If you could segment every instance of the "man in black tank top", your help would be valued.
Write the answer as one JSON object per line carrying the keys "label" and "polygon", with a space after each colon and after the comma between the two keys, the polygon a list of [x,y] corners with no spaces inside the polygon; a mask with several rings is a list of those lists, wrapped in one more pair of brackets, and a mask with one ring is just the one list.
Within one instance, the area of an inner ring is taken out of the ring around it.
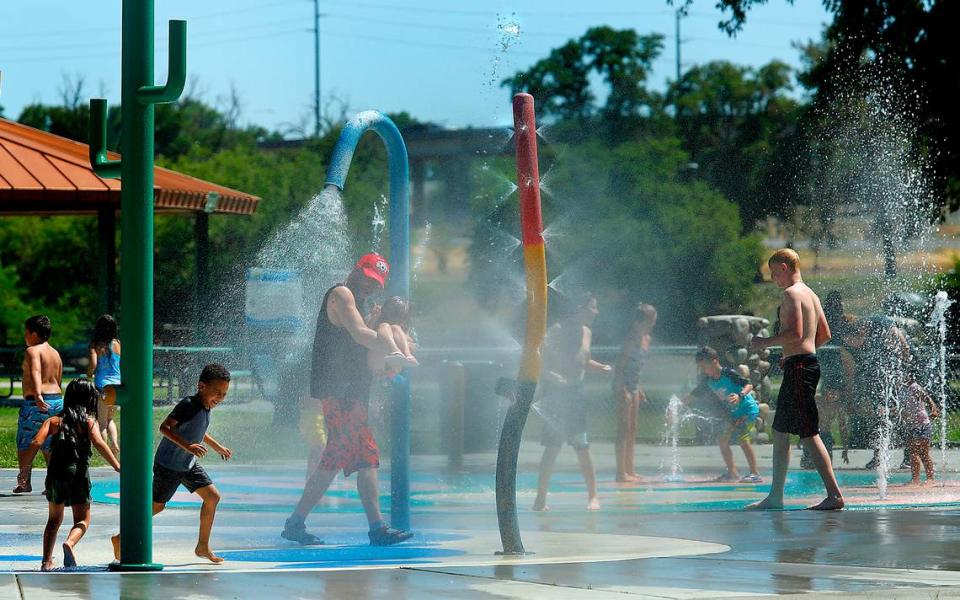
{"label": "man in black tank top", "polygon": [[392,529],[386,524],[380,511],[378,489],[379,450],[367,422],[367,405],[372,377],[367,367],[367,350],[375,350],[391,354],[399,351],[391,340],[385,340],[366,325],[358,307],[373,292],[384,287],[389,274],[389,264],[379,254],[367,254],[360,259],[344,283],[330,288],[325,294],[317,322],[312,358],[310,404],[322,408],[322,421],[315,411],[305,410],[301,428],[305,433],[312,434],[316,445],[320,445],[325,421],[326,444],[318,465],[311,473],[297,507],[286,523],[281,537],[306,545],[322,544],[321,540],[305,530],[305,519],[320,500],[339,471],[343,470],[345,477],[357,471],[357,487],[370,525],[369,536],[371,545],[390,545],[409,539],[413,533]]}

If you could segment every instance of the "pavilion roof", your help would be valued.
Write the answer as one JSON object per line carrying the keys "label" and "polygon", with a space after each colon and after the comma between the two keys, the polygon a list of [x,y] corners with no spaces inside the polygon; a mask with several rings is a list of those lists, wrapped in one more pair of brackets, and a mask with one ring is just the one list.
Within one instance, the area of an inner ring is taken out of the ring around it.
{"label": "pavilion roof", "polygon": [[[88,146],[81,143],[8,120],[0,118],[0,214],[88,214],[109,206],[119,207],[122,181],[118,179],[105,179],[98,176],[90,166]],[[205,212],[248,215],[254,213],[259,201],[258,197],[163,168],[154,167],[154,205],[157,212]],[[110,159],[120,158],[118,154],[110,152]]]}

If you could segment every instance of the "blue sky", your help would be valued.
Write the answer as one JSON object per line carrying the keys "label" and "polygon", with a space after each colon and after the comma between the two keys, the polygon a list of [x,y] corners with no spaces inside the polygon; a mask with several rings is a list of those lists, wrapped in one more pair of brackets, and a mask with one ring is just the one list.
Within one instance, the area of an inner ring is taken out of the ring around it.
{"label": "blue sky", "polygon": [[[673,9],[663,0],[384,0],[321,0],[321,86],[327,112],[339,115],[343,103],[350,112],[370,108],[391,112],[405,110],[416,117],[449,126],[506,124],[510,118],[508,92],[496,83],[546,55],[548,50],[582,34],[588,27],[601,24],[667,35],[664,53],[655,65],[652,87],[662,88],[675,71]],[[314,83],[313,72],[313,0],[157,0],[157,82],[166,78],[166,20],[179,17],[188,20],[188,72],[195,82],[194,93],[211,103],[224,102],[232,88],[238,93],[242,106],[241,121],[279,129],[311,121]],[[120,1],[32,0],[6,7],[0,20],[0,69],[3,73],[0,101],[8,118],[15,118],[26,103],[59,103],[65,78],[84,78],[86,96],[105,95],[113,104],[119,100]],[[754,67],[777,58],[796,66],[799,57],[790,42],[816,38],[828,17],[819,0],[775,0],[751,11],[745,30],[732,40],[716,28],[720,17],[713,0],[696,0],[682,26],[684,65],[723,59]],[[519,37],[501,33],[499,27],[519,24]]]}

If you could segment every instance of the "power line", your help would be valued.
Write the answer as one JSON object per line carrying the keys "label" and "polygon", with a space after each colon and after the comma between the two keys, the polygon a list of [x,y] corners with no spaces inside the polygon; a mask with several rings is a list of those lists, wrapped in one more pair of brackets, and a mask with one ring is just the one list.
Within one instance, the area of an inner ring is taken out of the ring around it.
{"label": "power line", "polygon": [[[115,57],[119,58],[119,47],[114,50],[94,53],[36,57],[36,56],[18,59],[5,60],[6,65],[13,65],[25,63],[39,63],[78,59]],[[201,41],[192,43],[190,47],[208,47],[260,39],[265,39],[294,34],[311,32],[312,30],[304,28],[296,28],[267,33],[261,35],[245,36],[220,40]],[[156,49],[162,51],[166,49],[166,40],[162,40],[162,43],[157,43]]]}
{"label": "power line", "polygon": [[[62,30],[46,30],[23,32],[2,32],[2,39],[28,37],[32,38],[45,36],[85,34],[87,33],[120,32],[121,28],[119,24],[114,26],[95,27],[78,29],[74,28]],[[266,4],[230,10],[187,17],[189,21],[210,19],[242,13],[246,13],[273,7],[298,4],[303,5],[302,0],[285,0]]]}
{"label": "power line", "polygon": [[[504,11],[479,10],[449,9],[443,9],[404,5],[392,5],[363,2],[355,2],[351,0],[343,0],[339,3],[343,5],[394,11],[482,16],[494,16],[498,14],[503,14]],[[511,11],[512,14],[562,17],[580,17],[588,15],[605,16],[663,16],[671,14],[671,9],[652,11],[600,11],[596,10],[584,11],[556,11],[534,10],[519,10]]]}
{"label": "power line", "polygon": [[[810,22],[801,22],[789,20],[782,20],[748,16],[746,24],[755,23],[795,28],[802,27],[819,27],[823,25],[823,22],[814,23]],[[721,15],[695,11],[689,11],[687,15],[694,18],[704,19],[708,18],[713,19],[721,18]]]}
{"label": "power line", "polygon": [[714,44],[721,44],[730,43],[746,47],[752,47],[770,49],[783,49],[784,47],[780,45],[746,42],[741,41],[734,38],[709,38],[693,37],[691,38],[687,38],[683,41],[698,42],[704,42]]}
{"label": "power line", "polygon": [[[203,38],[235,33],[241,31],[256,30],[261,31],[278,26],[286,26],[303,22],[303,18],[287,19],[266,23],[208,30],[189,31],[188,43],[192,46],[203,42]],[[51,45],[47,44],[32,46],[24,46],[20,45],[0,48],[4,53],[22,51],[51,50],[58,50],[74,48],[83,48],[91,46],[89,42],[71,42],[71,43]],[[120,39],[114,39],[105,44],[119,47]],[[166,43],[166,37],[156,39]],[[193,42],[199,38],[199,42]]]}
{"label": "power line", "polygon": [[[468,27],[450,26],[439,24],[433,24],[372,18],[365,16],[340,13],[323,13],[329,18],[361,21],[365,23],[372,23],[421,29],[481,34],[492,33],[493,27]],[[582,33],[535,32],[521,31],[519,38],[532,37],[550,38],[565,37],[577,37]]]}
{"label": "power line", "polygon": [[[496,49],[492,47],[487,47],[471,46],[459,44],[447,44],[431,42],[425,42],[362,34],[335,32],[326,32],[326,36],[342,37],[348,39],[357,39],[374,41],[387,42],[408,46],[415,46],[429,48],[440,48],[456,50],[473,51],[480,51],[490,54],[494,53]],[[511,49],[506,54],[513,54],[529,56],[542,56],[541,53],[529,51],[522,51]]]}

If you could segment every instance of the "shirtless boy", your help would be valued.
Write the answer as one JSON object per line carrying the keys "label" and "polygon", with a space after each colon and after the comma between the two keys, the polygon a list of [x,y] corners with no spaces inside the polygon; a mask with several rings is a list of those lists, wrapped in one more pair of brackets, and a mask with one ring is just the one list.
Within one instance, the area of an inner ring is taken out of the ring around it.
{"label": "shirtless boy", "polygon": [[[61,387],[62,375],[62,362],[59,353],[48,343],[52,330],[49,318],[41,314],[26,319],[24,340],[27,346],[23,369],[22,388],[24,400],[19,412],[17,436],[17,446],[19,470],[16,486],[12,493],[28,493],[32,491],[31,476],[34,453],[30,451],[30,444],[42,425],[48,418],[59,415],[63,408],[63,400]],[[49,460],[51,439],[48,439],[41,448],[45,461]]]}
{"label": "shirtless boy", "polygon": [[753,339],[752,348],[759,349],[777,345],[782,346],[784,379],[778,397],[774,423],[773,478],[770,492],[766,498],[748,507],[754,509],[778,509],[783,507],[784,484],[789,463],[790,435],[798,435],[805,449],[809,452],[826,489],[827,497],[817,505],[809,507],[814,510],[836,510],[844,508],[844,501],[833,471],[829,455],[819,435],[819,419],[814,395],[821,375],[815,349],[830,341],[831,335],[819,298],[801,279],[799,255],[791,249],[782,249],[775,252],[768,261],[772,280],[785,291],[779,310],[781,326],[779,333],[773,337]]}

